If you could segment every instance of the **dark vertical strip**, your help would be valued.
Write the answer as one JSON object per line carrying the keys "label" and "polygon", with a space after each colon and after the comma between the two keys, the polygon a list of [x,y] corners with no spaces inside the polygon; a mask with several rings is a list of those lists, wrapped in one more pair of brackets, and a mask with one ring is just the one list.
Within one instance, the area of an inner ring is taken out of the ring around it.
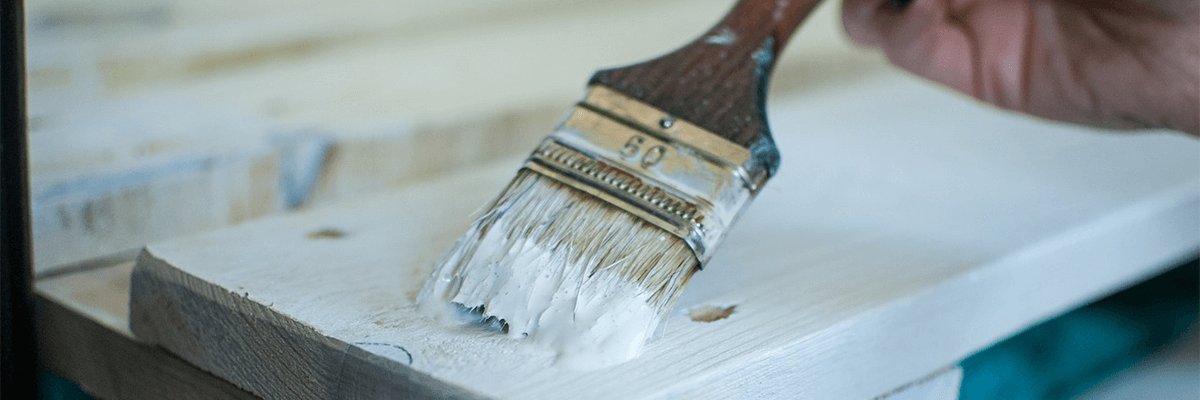
{"label": "dark vertical strip", "polygon": [[27,132],[25,98],[25,76],[23,0],[0,0],[3,21],[0,34],[0,130],[0,229],[0,290],[2,294],[0,357],[3,361],[0,390],[5,398],[38,398],[38,372],[31,296],[32,254],[30,229],[29,178],[27,164]]}

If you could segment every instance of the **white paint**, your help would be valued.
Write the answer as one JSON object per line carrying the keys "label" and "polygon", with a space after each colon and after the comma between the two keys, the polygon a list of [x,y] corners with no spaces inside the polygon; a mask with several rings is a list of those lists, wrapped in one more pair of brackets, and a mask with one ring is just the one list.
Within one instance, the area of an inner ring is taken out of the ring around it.
{"label": "white paint", "polygon": [[[682,312],[671,313],[660,336],[653,338],[637,359],[591,372],[556,367],[554,350],[479,327],[446,327],[418,313],[412,302],[435,262],[469,224],[470,215],[506,185],[518,160],[419,185],[375,199],[263,221],[149,246],[149,252],[209,284],[210,293],[236,293],[344,343],[365,342],[395,344],[413,354],[412,368],[487,396],[502,398],[873,398],[919,379],[1020,330],[1145,277],[1200,247],[1200,142],[1162,133],[1127,135],[1102,133],[1000,113],[897,73],[831,93],[773,103],[771,125],[784,156],[782,168],[743,217],[705,271],[698,272],[676,306],[677,311],[704,304],[737,304],[729,319],[694,323]],[[305,234],[331,226],[349,233],[341,240],[308,240]]]}
{"label": "white paint", "polygon": [[424,286],[418,302],[438,311],[436,304],[451,303],[479,311],[487,318],[499,319],[512,338],[532,340],[557,350],[559,365],[584,370],[614,365],[636,357],[662,320],[696,266],[694,254],[682,240],[611,205],[532,172],[523,170],[444,256]]}

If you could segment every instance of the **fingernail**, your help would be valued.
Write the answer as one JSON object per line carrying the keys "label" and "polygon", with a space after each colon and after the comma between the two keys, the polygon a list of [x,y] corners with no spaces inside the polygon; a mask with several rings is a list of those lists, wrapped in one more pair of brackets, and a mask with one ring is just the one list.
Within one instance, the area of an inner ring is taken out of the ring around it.
{"label": "fingernail", "polygon": [[915,0],[889,0],[890,4],[895,11],[901,11]]}

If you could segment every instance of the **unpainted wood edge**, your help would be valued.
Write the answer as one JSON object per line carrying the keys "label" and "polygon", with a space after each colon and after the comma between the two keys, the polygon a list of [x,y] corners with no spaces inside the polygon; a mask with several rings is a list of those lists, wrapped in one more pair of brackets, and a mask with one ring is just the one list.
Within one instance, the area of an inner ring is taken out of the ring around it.
{"label": "unpainted wood edge", "polygon": [[[457,386],[439,380],[391,360],[376,356],[360,348],[321,334],[311,327],[279,314],[241,294],[233,293],[180,270],[154,255],[152,248],[144,248],[138,257],[131,278],[130,326],[137,338],[158,345],[188,361],[250,392],[268,399],[351,399],[380,397],[422,399],[479,399],[484,397]],[[220,348],[206,347],[205,344],[219,344]]]}
{"label": "unpainted wood edge", "polygon": [[920,393],[925,395],[934,394],[921,391],[937,390],[929,385],[937,385],[951,381],[953,381],[954,399],[958,398],[957,393],[961,386],[962,374],[962,368],[958,365],[951,365],[940,369],[924,377],[912,382],[907,383],[888,392],[878,396],[873,400],[883,400],[896,399],[903,396],[908,396]]}
{"label": "unpainted wood edge", "polygon": [[34,300],[38,334],[38,351],[42,366],[55,374],[77,383],[86,392],[101,399],[136,399],[159,398],[190,399],[257,399],[259,398],[159,348],[134,341],[123,333],[115,331],[39,293]]}

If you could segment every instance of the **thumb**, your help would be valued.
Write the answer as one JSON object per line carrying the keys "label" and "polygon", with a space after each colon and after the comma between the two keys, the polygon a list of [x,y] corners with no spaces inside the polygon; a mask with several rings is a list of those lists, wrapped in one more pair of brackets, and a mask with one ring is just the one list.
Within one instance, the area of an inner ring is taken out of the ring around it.
{"label": "thumb", "polygon": [[[1010,47],[1024,43],[1021,36],[1028,32],[1023,25],[1028,23],[1026,9],[1020,5],[1024,2],[961,0],[914,0],[902,9],[889,2],[878,0],[844,0],[842,18],[846,31],[853,40],[863,45],[882,49],[892,63],[918,75],[941,83],[982,100],[998,104],[1020,103],[1020,63],[1001,63],[996,71],[987,71],[990,76],[986,79],[981,79],[982,58],[991,55],[1006,54],[1019,50]],[[971,18],[977,15],[987,15],[989,18]],[[990,54],[977,54],[985,50]]]}

